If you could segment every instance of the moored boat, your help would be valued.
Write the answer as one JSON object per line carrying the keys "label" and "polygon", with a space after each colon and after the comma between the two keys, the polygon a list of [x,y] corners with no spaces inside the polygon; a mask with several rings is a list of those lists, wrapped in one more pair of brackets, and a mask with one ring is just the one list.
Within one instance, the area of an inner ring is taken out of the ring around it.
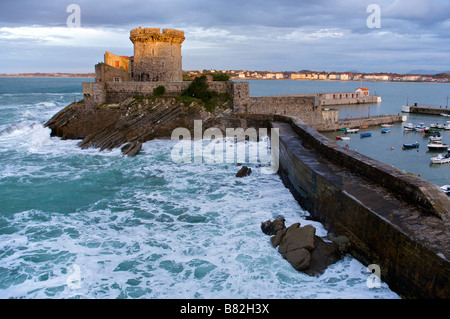
{"label": "moored boat", "polygon": [[336,139],[341,140],[350,140],[350,137],[342,136],[336,136]]}
{"label": "moored boat", "polygon": [[449,197],[450,195],[450,185],[444,185],[439,188],[444,191],[444,193],[448,195]]}
{"label": "moored boat", "polygon": [[434,136],[430,137],[429,142],[431,143],[437,141],[442,141],[442,136],[438,135],[440,136],[436,135],[432,135]]}
{"label": "moored boat", "polygon": [[381,132],[382,133],[389,133],[390,131],[390,129],[384,128],[386,129],[382,129]]}
{"label": "moored boat", "polygon": [[363,133],[360,133],[360,137],[370,137],[372,134],[373,133],[367,132]]}
{"label": "moored boat", "polygon": [[417,143],[403,144],[402,150],[403,149],[408,149],[419,148],[419,143],[415,142]]}
{"label": "moored boat", "polygon": [[448,150],[449,146],[449,145],[444,143],[441,141],[432,141],[431,143],[427,145],[428,149],[431,150]]}
{"label": "moored boat", "polygon": [[360,130],[358,129],[353,129],[347,128],[345,131],[345,133],[356,133]]}
{"label": "moored boat", "polygon": [[415,131],[415,128],[413,124],[412,123],[408,123],[404,126],[404,130],[407,131]]}
{"label": "moored boat", "polygon": [[447,121],[445,126],[444,127],[445,130],[450,130],[450,121]]}
{"label": "moored boat", "polygon": [[450,163],[450,152],[448,152],[448,153],[444,155],[445,154],[439,154],[438,156],[431,158],[431,162],[434,164],[441,164]]}

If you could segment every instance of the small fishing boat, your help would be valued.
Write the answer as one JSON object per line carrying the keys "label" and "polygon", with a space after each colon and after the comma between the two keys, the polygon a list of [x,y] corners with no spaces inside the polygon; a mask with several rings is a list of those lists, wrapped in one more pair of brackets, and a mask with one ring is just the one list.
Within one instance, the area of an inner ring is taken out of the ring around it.
{"label": "small fishing boat", "polygon": [[360,137],[370,137],[372,134],[373,133],[367,132],[363,133],[360,133]]}
{"label": "small fishing boat", "polygon": [[392,127],[392,124],[381,124],[382,127]]}
{"label": "small fishing boat", "polygon": [[390,129],[385,129],[387,128],[383,129],[382,128],[381,133],[389,133],[390,131]]}
{"label": "small fishing boat", "polygon": [[434,134],[440,134],[439,130],[441,129],[433,128],[424,128],[422,132],[427,135]]}
{"label": "small fishing boat", "polygon": [[431,129],[430,128],[425,126],[424,123],[419,123],[415,128],[416,131],[421,132],[427,132]]}
{"label": "small fishing boat", "polygon": [[403,149],[408,149],[419,148],[419,143],[415,142],[417,143],[403,144],[402,150]]}
{"label": "small fishing boat", "polygon": [[413,124],[411,123],[409,123],[405,125],[404,128],[405,131],[415,131],[415,128]]}
{"label": "small fishing boat", "polygon": [[450,130],[450,121],[447,121],[445,126],[444,127],[445,130]]}
{"label": "small fishing boat", "polygon": [[439,154],[438,156],[431,158],[431,162],[434,164],[441,164],[450,163],[450,152],[446,153],[448,154],[442,155],[444,154]]}
{"label": "small fishing boat", "polygon": [[450,117],[450,114],[445,114],[443,113],[439,115],[446,117]]}
{"label": "small fishing boat", "polygon": [[348,127],[345,131],[345,133],[356,133],[360,130],[358,129],[350,129]]}
{"label": "small fishing boat", "polygon": [[445,144],[441,141],[434,141],[427,145],[427,146],[429,150],[448,150],[449,145],[447,144]]}
{"label": "small fishing boat", "polygon": [[436,135],[432,135],[434,136],[430,137],[429,142],[431,143],[437,141],[442,141],[442,137],[439,135],[440,136]]}
{"label": "small fishing boat", "polygon": [[440,187],[441,191],[442,189],[446,195],[450,196],[450,185],[444,185]]}

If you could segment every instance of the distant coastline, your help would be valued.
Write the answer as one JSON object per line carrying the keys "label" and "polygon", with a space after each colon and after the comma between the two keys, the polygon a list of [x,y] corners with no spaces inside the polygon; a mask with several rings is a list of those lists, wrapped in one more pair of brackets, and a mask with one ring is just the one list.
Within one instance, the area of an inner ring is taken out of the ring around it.
{"label": "distant coastline", "polygon": [[72,77],[95,77],[95,73],[20,73],[16,74],[8,73],[2,73],[1,72],[0,77],[65,77],[63,78]]}

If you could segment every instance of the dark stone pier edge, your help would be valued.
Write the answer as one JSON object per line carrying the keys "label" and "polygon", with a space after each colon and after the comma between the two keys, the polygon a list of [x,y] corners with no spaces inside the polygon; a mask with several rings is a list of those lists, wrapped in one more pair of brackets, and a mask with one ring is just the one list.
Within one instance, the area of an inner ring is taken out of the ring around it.
{"label": "dark stone pier edge", "polygon": [[[280,133],[279,168],[279,174],[285,184],[291,191],[301,206],[309,212],[312,218],[323,223],[328,230],[340,235],[345,235],[351,239],[352,243],[351,254],[365,265],[374,264],[380,265],[381,271],[381,278],[389,287],[403,298],[448,299],[450,295],[450,266],[448,260],[429,249],[422,243],[408,235],[392,223],[365,206],[359,201],[339,188],[331,181],[314,171],[292,153]],[[353,156],[345,153],[352,153],[335,144],[332,147],[327,138],[303,123],[300,119],[275,114],[272,121],[288,123],[302,140],[325,154],[332,152],[336,153],[330,157],[343,156],[339,161],[348,167],[356,163],[344,164]],[[448,215],[449,210],[447,198],[434,200],[426,200],[427,195],[421,182],[433,184],[417,179],[419,185],[409,185],[404,195],[409,198],[427,214],[433,214],[443,219],[443,223],[448,227]],[[311,189],[311,184],[301,178],[306,175],[314,179],[315,189]],[[360,155],[373,165],[377,161]],[[391,176],[388,178],[401,180],[405,177]],[[351,158],[352,161],[361,162],[361,158]],[[326,190],[317,195],[318,189]],[[384,163],[377,162],[382,168]],[[363,163],[357,163],[363,166],[369,164]],[[269,119],[269,127],[273,125]]]}

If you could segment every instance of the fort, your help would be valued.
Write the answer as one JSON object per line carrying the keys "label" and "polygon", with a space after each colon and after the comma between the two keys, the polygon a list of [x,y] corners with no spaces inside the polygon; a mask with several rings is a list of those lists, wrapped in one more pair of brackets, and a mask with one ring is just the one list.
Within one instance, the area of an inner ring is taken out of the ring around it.
{"label": "fort", "polygon": [[[218,81],[208,82],[209,90],[230,96],[223,107],[211,112],[206,111],[200,102],[178,99],[179,94],[187,88],[191,82],[182,80],[181,45],[184,40],[184,32],[171,29],[139,28],[130,31],[130,39],[134,45],[134,57],[126,57],[105,53],[105,62],[95,65],[96,82],[83,83],[83,101],[73,103],[53,116],[46,124],[52,131],[52,135],[64,138],[81,139],[80,146],[107,149],[121,147],[125,155],[137,155],[142,143],[154,138],[168,137],[176,127],[191,127],[195,119],[205,120],[203,130],[213,126],[230,127],[255,127],[278,128],[280,132],[279,154],[280,164],[278,173],[301,205],[330,232],[349,237],[351,244],[350,252],[365,265],[375,264],[380,265],[382,280],[404,298],[448,298],[450,294],[450,244],[448,235],[450,210],[450,199],[433,184],[355,152],[342,148],[318,132],[359,125],[378,125],[402,120],[401,115],[388,115],[350,120],[340,119],[333,105],[359,103],[378,103],[380,96],[371,96],[367,88],[359,88],[352,92],[342,92],[260,97],[250,97],[248,82]],[[164,97],[152,98],[153,90],[159,86],[164,86],[166,93]]]}

